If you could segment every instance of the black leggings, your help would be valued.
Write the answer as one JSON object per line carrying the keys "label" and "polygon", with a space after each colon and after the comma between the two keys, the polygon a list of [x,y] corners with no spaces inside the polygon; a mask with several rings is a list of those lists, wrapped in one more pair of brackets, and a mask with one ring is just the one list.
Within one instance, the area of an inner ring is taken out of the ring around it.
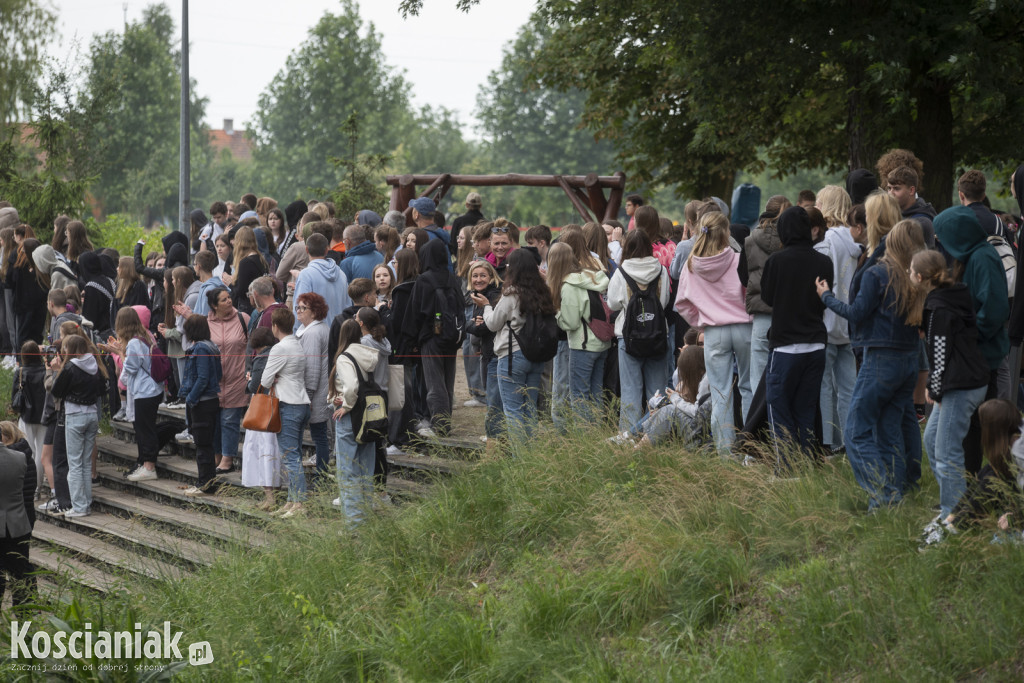
{"label": "black leggings", "polygon": [[158,395],[148,398],[136,398],[134,402],[135,418],[133,423],[138,453],[138,465],[148,462],[155,463],[161,446],[159,442],[157,431],[157,421],[158,409],[162,399],[162,395]]}

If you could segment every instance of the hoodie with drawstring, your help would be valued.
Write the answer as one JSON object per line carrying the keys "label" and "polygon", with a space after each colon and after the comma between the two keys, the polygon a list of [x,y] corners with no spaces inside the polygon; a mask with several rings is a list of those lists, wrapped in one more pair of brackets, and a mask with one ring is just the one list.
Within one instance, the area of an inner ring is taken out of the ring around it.
{"label": "hoodie with drawstring", "polygon": [[[647,285],[659,278],[659,300],[663,306],[667,306],[669,302],[670,282],[667,269],[654,256],[638,258],[626,259],[612,276],[609,282],[607,293],[607,301],[609,308],[613,311],[621,311],[625,309],[631,296],[628,285],[620,270],[624,271],[639,285]],[[615,335],[621,339],[623,332],[624,315],[620,315],[616,317],[615,328]]]}
{"label": "hoodie with drawstring", "polygon": [[[325,319],[333,321],[335,317],[341,314],[344,309],[352,305],[348,292],[349,281],[346,275],[333,260],[322,258],[310,259],[308,266],[301,271],[297,277],[293,297],[293,301],[296,306],[300,296],[307,292],[316,293],[323,297],[328,307],[328,313]],[[294,329],[297,330],[300,324],[296,316]]]}
{"label": "hoodie with drawstring", "polygon": [[86,353],[65,363],[60,373],[54,381],[51,392],[54,397],[63,400],[66,415],[82,412],[94,412],[96,408],[96,403],[105,391],[105,381],[99,370],[98,364],[94,355],[90,353]]}
{"label": "hoodie with drawstring", "polygon": [[693,327],[721,326],[733,324],[750,323],[752,319],[745,306],[745,288],[742,284],[738,272],[740,254],[726,246],[719,254],[705,257],[691,256],[689,263],[682,268],[675,305],[676,311]]}
{"label": "hoodie with drawstring", "polygon": [[570,274],[564,281],[561,288],[561,305],[556,317],[557,324],[562,330],[567,331],[569,348],[573,350],[581,350],[599,352],[610,349],[611,341],[603,341],[588,329],[588,322],[591,318],[590,291],[595,291],[603,296],[609,285],[609,280],[603,271],[587,271]]}
{"label": "hoodie with drawstring", "polygon": [[769,336],[769,348],[773,349],[794,344],[826,344],[827,332],[823,319],[824,305],[816,293],[815,282],[817,278],[826,279],[831,290],[833,283],[833,266],[829,258],[814,249],[809,216],[804,209],[798,206],[789,208],[780,215],[777,226],[783,248],[769,257],[764,266],[761,281],[761,299],[773,309]]}
{"label": "hoodie with drawstring", "polygon": [[[824,239],[814,245],[815,250],[827,256],[832,262],[834,274],[833,293],[841,302],[849,303],[853,276],[856,271],[863,247],[855,242],[848,227],[839,226],[827,229]],[[828,334],[828,343],[836,345],[850,344],[849,325],[847,321],[826,308],[824,320]]]}
{"label": "hoodie with drawstring", "polygon": [[970,207],[960,206],[945,210],[935,218],[934,224],[936,236],[946,251],[964,266],[962,282],[967,285],[973,299],[978,333],[978,348],[984,356],[991,370],[997,369],[1009,351],[1009,340],[1005,324],[1009,316],[1009,305],[1004,267],[996,250],[987,240],[987,234],[980,224],[974,211]]}

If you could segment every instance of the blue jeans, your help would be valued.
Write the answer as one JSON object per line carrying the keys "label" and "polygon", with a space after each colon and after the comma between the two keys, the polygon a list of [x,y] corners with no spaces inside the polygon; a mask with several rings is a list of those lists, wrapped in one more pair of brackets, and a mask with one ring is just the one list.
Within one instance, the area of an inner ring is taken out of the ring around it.
{"label": "blue jeans", "polygon": [[836,449],[843,444],[843,434],[857,373],[855,359],[850,343],[838,345],[829,343],[826,347],[825,367],[820,394],[820,401],[822,417],[822,443]]}
{"label": "blue jeans", "polygon": [[498,438],[504,433],[504,409],[498,381],[498,358],[495,356],[490,359],[487,365],[486,378],[486,395],[487,409],[485,421],[485,432],[488,438]]}
{"label": "blue jeans", "polygon": [[95,410],[70,414],[65,416],[65,434],[68,469],[67,479],[73,511],[78,512],[88,512],[92,502],[91,487],[91,457],[98,430],[98,420]]}
{"label": "blue jeans", "polygon": [[742,412],[745,420],[749,410],[752,397],[750,371],[751,323],[738,323],[724,326],[708,326],[705,330],[704,356],[707,376],[711,393],[712,408],[711,427],[716,447],[720,450],[729,450],[735,439],[736,428],[733,424],[733,402],[732,398],[733,362],[735,358],[738,375],[738,387],[741,394]]}
{"label": "blue jeans", "polygon": [[768,337],[768,331],[771,325],[771,313],[754,313],[753,317],[750,344],[749,381],[752,392],[756,390],[768,364],[770,352]]}
{"label": "blue jeans", "polygon": [[592,425],[600,416],[600,408],[602,397],[604,369],[608,350],[600,351],[592,351],[569,349],[570,398],[572,407],[584,425],[588,424]]}
{"label": "blue jeans", "polygon": [[913,394],[917,376],[917,349],[909,351],[885,348],[869,348],[864,351],[862,364],[854,388],[844,436],[847,454],[857,482],[869,495],[869,508],[894,504],[901,500],[906,469],[906,449],[902,423],[908,404],[912,410]]}
{"label": "blue jeans", "polygon": [[316,475],[318,476],[327,472],[330,458],[330,447],[328,435],[328,424],[325,420],[324,422],[312,423],[309,424],[310,434],[315,447],[315,467]]}
{"label": "blue jeans", "polygon": [[375,455],[375,443],[358,444],[355,438],[350,414],[346,414],[342,418],[335,420],[335,443],[336,469],[343,512],[350,521],[355,522],[361,521],[364,510],[368,507],[373,488],[373,479]]}
{"label": "blue jeans", "polygon": [[[485,397],[484,380],[481,372],[480,355],[480,348],[473,348],[473,342],[476,338],[472,335],[467,334],[462,347],[464,371],[466,375],[470,398],[479,400]],[[467,310],[467,318],[471,316],[474,306],[469,306]]]}
{"label": "blue jeans", "polygon": [[935,402],[924,433],[924,442],[940,491],[940,504],[942,517],[948,516],[964,494],[966,487],[963,440],[967,433],[972,415],[985,398],[987,386],[972,389],[945,391],[940,404]]}
{"label": "blue jeans", "polygon": [[238,449],[241,421],[246,410],[245,406],[236,408],[220,408],[220,419],[215,428],[214,441],[215,447],[221,455],[234,458],[239,457]]}
{"label": "blue jeans", "polygon": [[812,456],[815,445],[814,429],[826,352],[822,349],[817,351],[796,354],[784,353],[774,350],[770,353],[768,370],[765,378],[769,420],[773,434],[777,463],[780,468],[789,467],[789,453],[786,447],[790,444],[797,445],[807,456]]}
{"label": "blue jeans", "polygon": [[537,421],[537,403],[544,363],[535,363],[526,359],[520,350],[516,350],[510,354],[500,358],[497,366],[499,391],[505,409],[510,437],[514,440],[521,440],[531,437]]}
{"label": "blue jeans", "polygon": [[568,341],[560,340],[555,358],[553,359],[551,389],[551,412],[554,425],[558,433],[564,433],[569,411],[570,380],[569,367],[569,350]]}
{"label": "blue jeans", "polygon": [[625,349],[625,344],[620,337],[618,350],[620,389],[620,407],[619,428],[620,432],[631,432],[643,415],[648,399],[656,392],[665,388],[669,381],[670,375],[666,375],[667,367],[664,356],[645,358],[639,358],[629,355]]}
{"label": "blue jeans", "polygon": [[279,406],[282,427],[277,436],[278,445],[288,477],[288,502],[305,502],[307,486],[302,464],[302,454],[301,445],[304,428],[310,417],[310,406],[306,404],[290,404],[280,401]]}

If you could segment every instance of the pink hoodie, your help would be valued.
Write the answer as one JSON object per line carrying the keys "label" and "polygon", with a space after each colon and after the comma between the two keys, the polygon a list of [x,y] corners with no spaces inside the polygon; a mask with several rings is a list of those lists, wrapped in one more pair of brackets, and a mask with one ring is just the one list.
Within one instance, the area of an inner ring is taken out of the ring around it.
{"label": "pink hoodie", "polygon": [[681,271],[675,307],[678,313],[692,326],[700,328],[750,322],[752,319],[745,308],[745,290],[736,271],[740,255],[727,246],[723,251],[713,257],[692,257],[693,272],[685,264]]}

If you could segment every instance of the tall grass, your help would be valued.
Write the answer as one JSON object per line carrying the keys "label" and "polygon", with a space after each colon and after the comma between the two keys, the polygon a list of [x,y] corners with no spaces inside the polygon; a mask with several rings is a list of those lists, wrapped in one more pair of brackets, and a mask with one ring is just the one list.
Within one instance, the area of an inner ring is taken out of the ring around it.
{"label": "tall grass", "polygon": [[866,504],[845,462],[803,468],[793,480],[778,480],[764,467],[745,468],[706,452],[686,452],[672,444],[637,452],[605,443],[602,433],[580,432],[561,437],[546,433],[516,458],[487,460],[471,473],[438,482],[428,500],[384,511],[351,533],[325,502],[305,521],[276,522],[276,541],[263,551],[233,551],[214,568],[147,594],[135,607],[151,623],[170,619],[194,639],[211,641],[216,662],[180,672],[186,679],[315,680],[639,680],[950,679],[986,676],[997,680],[1019,679],[1024,671],[1024,550],[1014,545],[990,545],[991,531],[968,532],[923,553],[916,539],[938,494],[927,470],[922,492],[892,511],[866,516]]}

